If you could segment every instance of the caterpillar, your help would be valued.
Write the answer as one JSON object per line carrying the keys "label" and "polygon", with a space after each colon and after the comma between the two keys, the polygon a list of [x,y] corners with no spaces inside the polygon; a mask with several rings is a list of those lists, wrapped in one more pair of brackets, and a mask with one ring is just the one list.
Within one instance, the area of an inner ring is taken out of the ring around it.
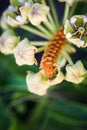
{"label": "caterpillar", "polygon": [[57,71],[56,62],[62,50],[62,49],[64,46],[66,42],[66,40],[63,30],[64,32],[64,28],[62,26],[60,29],[54,36],[50,41],[50,42],[41,59],[40,65],[40,69],[42,69],[46,77],[50,79],[53,79],[58,72]]}

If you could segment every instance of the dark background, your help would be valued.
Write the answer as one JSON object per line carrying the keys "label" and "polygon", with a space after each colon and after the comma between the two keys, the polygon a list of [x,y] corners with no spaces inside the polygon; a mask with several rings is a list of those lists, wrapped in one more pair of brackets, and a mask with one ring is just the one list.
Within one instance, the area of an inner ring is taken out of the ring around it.
{"label": "dark background", "polygon": [[4,11],[9,4],[9,0],[0,0],[0,14]]}

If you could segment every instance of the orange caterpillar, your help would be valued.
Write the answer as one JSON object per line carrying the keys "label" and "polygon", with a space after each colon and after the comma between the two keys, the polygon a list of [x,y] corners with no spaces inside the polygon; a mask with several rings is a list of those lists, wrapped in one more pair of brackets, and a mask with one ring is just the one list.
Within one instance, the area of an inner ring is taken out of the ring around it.
{"label": "orange caterpillar", "polygon": [[50,79],[53,79],[57,73],[56,62],[58,58],[58,57],[60,54],[62,50],[62,49],[64,46],[66,42],[66,40],[65,36],[63,32],[64,28],[62,27],[59,32],[57,32],[51,40],[50,43],[44,53],[41,60],[40,67],[44,72],[45,76]]}

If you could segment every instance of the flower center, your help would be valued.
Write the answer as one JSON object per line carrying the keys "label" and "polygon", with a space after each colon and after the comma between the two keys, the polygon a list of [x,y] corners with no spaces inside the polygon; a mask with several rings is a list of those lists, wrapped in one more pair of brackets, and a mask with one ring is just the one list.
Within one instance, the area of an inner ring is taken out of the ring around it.
{"label": "flower center", "polygon": [[83,35],[85,31],[86,30],[82,27],[78,27],[80,28],[78,30],[81,35]]}
{"label": "flower center", "polygon": [[35,7],[32,11],[32,15],[37,15],[38,13],[38,11]]}

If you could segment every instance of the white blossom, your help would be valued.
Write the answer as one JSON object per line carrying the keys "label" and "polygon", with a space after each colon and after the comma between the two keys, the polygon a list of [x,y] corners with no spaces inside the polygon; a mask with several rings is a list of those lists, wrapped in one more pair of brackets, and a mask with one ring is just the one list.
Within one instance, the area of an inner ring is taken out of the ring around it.
{"label": "white blossom", "polygon": [[30,22],[34,25],[38,26],[41,22],[46,22],[47,20],[47,16],[46,16],[49,10],[49,7],[43,4],[35,3],[36,4],[32,4],[34,5],[29,9],[28,18]]}
{"label": "white blossom", "polygon": [[59,71],[59,72],[54,79],[51,80],[47,79],[46,78],[43,72],[44,71],[40,71],[35,74],[30,72],[29,71],[26,77],[27,86],[29,91],[38,95],[45,95],[47,92],[47,90],[50,86],[61,83],[63,81],[64,77],[63,73]]}
{"label": "white blossom", "polygon": [[29,71],[26,77],[27,86],[29,91],[33,93],[41,96],[46,94],[47,90],[47,89],[49,86],[49,82],[45,81],[42,73],[41,72],[41,71],[35,74],[30,72]]}
{"label": "white blossom", "polygon": [[0,40],[0,51],[4,54],[8,55],[9,54],[13,54],[13,50],[16,45],[19,41],[19,37],[15,36],[14,32],[12,30],[8,30],[6,31],[1,35]]}
{"label": "white blossom", "polygon": [[19,66],[27,64],[25,65],[34,65],[32,64],[37,63],[35,58],[34,55],[37,49],[35,49],[37,48],[31,45],[30,44],[27,38],[26,38],[20,42],[14,49],[14,56],[16,60],[16,62]]}
{"label": "white blossom", "polygon": [[86,73],[86,70],[83,65],[81,61],[77,61],[74,65],[67,65],[66,68],[66,80],[70,82],[76,83],[77,84],[81,83],[84,79],[86,77],[82,76]]}

